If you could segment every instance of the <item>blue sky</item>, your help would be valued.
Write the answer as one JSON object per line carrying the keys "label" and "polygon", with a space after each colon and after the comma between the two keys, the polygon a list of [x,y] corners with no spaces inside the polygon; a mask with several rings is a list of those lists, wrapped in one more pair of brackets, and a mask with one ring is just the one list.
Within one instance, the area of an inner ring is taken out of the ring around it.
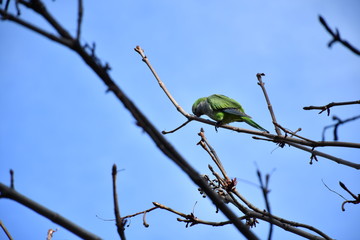
{"label": "blue sky", "polygon": [[[84,1],[84,14],[81,42],[96,43],[97,56],[112,67],[111,76],[159,130],[171,130],[185,121],[164,94],[139,56],[133,49],[137,45],[141,46],[173,96],[186,111],[191,111],[191,105],[197,98],[217,93],[225,94],[239,101],[250,116],[264,128],[274,131],[264,98],[255,76],[258,72],[265,72],[264,80],[279,123],[293,131],[301,126],[303,136],[320,141],[323,127],[333,123],[331,117],[312,111],[303,111],[302,107],[310,105],[323,105],[333,101],[359,100],[359,57],[337,43],[327,49],[330,36],[320,24],[317,17],[320,13],[332,28],[338,27],[343,38],[360,48],[359,13],[360,1],[158,1],[110,1],[99,3]],[[198,193],[197,188],[180,169],[162,154],[148,136],[138,127],[129,113],[111,93],[105,94],[106,87],[76,54],[65,48],[13,23],[2,21],[0,25],[0,182],[9,184],[9,169],[15,170],[15,189],[105,239],[117,239],[115,223],[98,218],[113,219],[111,168],[115,162],[123,170],[118,175],[118,192],[122,216],[151,208],[151,202],[156,201],[185,213],[191,213],[196,202],[195,215],[203,220],[216,221],[225,219],[221,214],[216,214],[212,204]],[[253,140],[251,136],[220,129],[217,134],[212,126],[192,122],[182,129],[166,137],[175,147],[200,173],[209,174],[207,166],[211,161],[205,152],[196,144],[199,140],[197,134],[202,126],[211,145],[215,148],[230,176],[239,179],[238,190],[259,208],[265,208],[261,192],[253,183],[257,184],[256,168],[271,175],[269,197],[273,213],[286,219],[313,225],[335,239],[355,239],[360,233],[358,226],[359,205],[347,205],[345,213],[339,208],[343,200],[324,186],[322,180],[331,188],[348,197],[338,186],[338,181],[342,181],[355,193],[359,193],[359,172],[322,158],[309,166],[309,154],[293,148],[280,149],[271,143]],[[126,232],[128,239],[196,239],[239,238],[239,234],[232,225],[219,228],[204,226],[187,227],[176,221],[176,215],[158,210],[146,215],[150,228],[143,228],[141,217],[134,218]],[[10,200],[0,200],[0,219],[16,239],[44,239],[49,228],[59,228],[53,239],[79,239],[65,229]],[[45,4],[58,20],[74,35],[76,30],[76,7],[73,1],[50,1]],[[339,134],[341,141],[359,142],[360,121],[341,126]],[[319,150],[355,162],[359,160],[359,151],[355,149],[325,148]],[[345,119],[359,114],[360,106],[344,106],[331,109],[331,114]],[[51,31],[48,25],[42,19],[23,8],[21,17]],[[302,239],[276,227],[273,239]],[[262,239],[268,235],[268,223],[261,222],[253,231]],[[235,122],[233,126],[250,127]],[[0,238],[6,238],[1,231]]]}

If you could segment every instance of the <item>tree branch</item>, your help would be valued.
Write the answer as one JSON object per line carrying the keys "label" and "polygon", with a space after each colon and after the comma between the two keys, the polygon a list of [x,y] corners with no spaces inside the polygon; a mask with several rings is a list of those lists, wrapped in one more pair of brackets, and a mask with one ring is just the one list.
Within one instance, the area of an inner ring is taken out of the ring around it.
{"label": "tree branch", "polygon": [[266,76],[265,75],[264,73],[257,73],[256,76],[258,80],[258,84],[261,88],[265,97],[268,107],[273,123],[274,124],[276,133],[277,133],[280,137],[281,133],[278,127],[276,118],[273,110],[272,105],[269,98],[265,87],[265,83],[262,80],[262,76]]}
{"label": "tree branch", "polygon": [[333,132],[334,140],[334,141],[338,141],[338,130],[339,126],[344,124],[348,122],[356,120],[360,118],[360,115],[349,118],[345,120],[342,120],[339,118],[335,116],[333,116],[333,120],[336,120],[337,122],[337,123],[330,125],[324,127],[322,134],[322,141],[325,141],[325,131],[329,128],[334,128]]}
{"label": "tree branch", "polygon": [[[293,146],[298,148],[312,153],[312,157],[318,155],[354,168],[360,169],[360,164],[352,163],[318,151],[304,147],[304,146],[308,146],[313,148],[318,147],[332,146],[345,147],[360,148],[360,143],[344,142],[334,142],[314,141],[300,136],[295,134],[293,135],[301,139],[299,139],[285,136],[281,135],[280,129],[278,124],[268,96],[261,77],[266,75],[262,73],[258,73],[257,76],[260,85],[264,93],[268,106],[270,113],[271,114],[277,135],[272,134],[264,132],[246,129],[234,127],[229,125],[222,125],[219,127],[239,132],[246,133],[260,136],[264,136],[268,138],[272,139],[273,142],[282,144],[286,143]],[[191,121],[194,120],[215,126],[217,122],[215,122],[195,116],[184,111],[182,107],[178,104],[166,87],[150,63],[149,59],[146,56],[143,49],[139,45],[134,50],[141,55],[142,59],[147,65],[155,77],[160,86],[173,104],[180,113],[188,119],[184,124],[173,130],[168,132],[163,131],[163,134],[172,133],[184,126]]]}
{"label": "tree branch", "polygon": [[268,185],[270,176],[269,174],[266,174],[265,179],[265,184],[264,184],[260,170],[257,170],[257,174],[260,184],[260,185],[265,202],[266,210],[268,212],[270,227],[268,236],[268,240],[271,240],[272,236],[273,229],[272,216],[269,199],[268,198],[268,193],[271,191],[268,189]]}
{"label": "tree branch", "polygon": [[360,51],[354,47],[349,43],[345,40],[341,39],[340,34],[337,28],[336,27],[336,32],[335,32],[329,27],[324,18],[320,15],[319,16],[319,20],[320,22],[324,27],[327,31],[333,38],[328,44],[328,47],[331,47],[335,42],[339,42],[355,54],[358,55],[360,55]]}
{"label": "tree branch", "polygon": [[100,240],[101,238],[91,233],[84,229],[67,219],[63,217],[59,214],[47,208],[28,198],[14,190],[1,183],[0,184],[0,198],[5,198],[13,200],[27,207],[41,215],[58,224],[81,238],[85,239],[94,240]]}
{"label": "tree branch", "polygon": [[13,15],[8,13],[5,11],[1,9],[0,10],[0,14],[3,18],[3,20],[9,20],[14,22],[22,26],[39,34],[51,40],[61,44],[70,48],[72,47],[72,42],[67,39],[66,39],[59,37],[56,36],[42,29],[38,28],[38,27],[23,20]]}
{"label": "tree branch", "polygon": [[76,37],[77,41],[80,41],[81,29],[83,14],[83,2],[82,0],[78,0],[78,13],[77,26],[77,30]]}
{"label": "tree branch", "polygon": [[345,184],[340,181],[339,180],[339,185],[347,192],[352,196],[354,200],[347,200],[342,203],[342,211],[345,211],[345,208],[344,207],[346,203],[359,204],[360,204],[360,194],[357,194],[357,195],[353,193],[347,188]]}
{"label": "tree branch", "polygon": [[165,93],[170,100],[174,105],[179,112],[183,115],[188,118],[189,116],[189,114],[184,110],[182,108],[175,100],[167,89],[165,85],[161,80],[159,76],[156,72],[155,70],[150,63],[148,59],[144,53],[144,51],[140,46],[136,46],[134,50],[138,53],[139,53],[142,58],[142,61],[146,63],[146,64],[149,68],[158,82],[158,83]]}
{"label": "tree branch", "polygon": [[[176,219],[181,222],[185,222],[188,224],[186,225],[187,227],[189,223],[190,225],[190,227],[196,225],[196,224],[200,224],[214,226],[223,226],[228,224],[232,224],[232,222],[231,221],[215,222],[202,220],[196,217],[193,213],[189,214],[182,213],[178,211],[159,203],[155,202],[153,202],[154,205],[159,208],[166,210],[182,217],[184,219],[178,218]],[[245,217],[239,217],[239,220],[245,219]]]}
{"label": "tree branch", "polygon": [[350,105],[355,104],[360,104],[360,100],[355,100],[357,101],[338,102],[332,102],[326,105],[322,106],[307,106],[302,108],[305,110],[322,110],[318,113],[320,114],[325,111],[327,111],[327,114],[329,117],[330,113],[330,108],[336,106]]}
{"label": "tree branch", "polygon": [[118,201],[117,192],[116,181],[117,171],[117,167],[115,163],[112,168],[112,174],[113,192],[114,210],[116,223],[117,229],[119,235],[122,240],[126,240],[125,232],[125,223],[124,218],[121,218],[119,206]]}
{"label": "tree branch", "polygon": [[13,240],[12,236],[11,235],[1,220],[0,221],[0,226],[3,230],[5,234],[9,240]]}

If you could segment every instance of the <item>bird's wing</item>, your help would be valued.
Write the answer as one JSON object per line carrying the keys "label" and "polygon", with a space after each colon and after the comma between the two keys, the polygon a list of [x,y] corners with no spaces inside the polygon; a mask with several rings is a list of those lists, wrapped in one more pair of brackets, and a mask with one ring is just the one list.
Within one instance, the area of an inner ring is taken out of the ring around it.
{"label": "bird's wing", "polygon": [[242,113],[239,109],[235,108],[228,108],[221,110],[226,113],[227,113],[234,115],[238,115],[236,116],[251,118],[251,117],[243,112]]}
{"label": "bird's wing", "polygon": [[244,113],[244,111],[241,105],[236,101],[235,100],[220,94],[216,94],[209,96],[207,99],[211,107],[214,111],[222,111],[231,114],[237,115],[243,117],[251,117]]}

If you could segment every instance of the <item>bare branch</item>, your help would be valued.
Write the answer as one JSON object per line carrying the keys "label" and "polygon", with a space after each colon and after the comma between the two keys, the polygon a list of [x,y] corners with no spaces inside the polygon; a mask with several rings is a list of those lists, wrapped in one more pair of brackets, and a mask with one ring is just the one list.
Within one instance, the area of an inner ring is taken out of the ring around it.
{"label": "bare branch", "polygon": [[329,187],[328,187],[326,183],[322,180],[322,182],[328,190],[336,194],[345,200],[346,200],[346,198],[342,196],[342,195],[337,192],[333,190]]}
{"label": "bare branch", "polygon": [[178,130],[186,125],[194,119],[188,119],[188,120],[178,127],[170,131],[162,131],[162,134],[165,134],[163,135],[167,134],[172,133]]}
{"label": "bare branch", "polygon": [[328,47],[331,47],[335,42],[339,42],[355,54],[358,55],[360,55],[360,51],[354,47],[348,42],[345,40],[341,39],[338,29],[337,28],[335,33],[330,27],[329,27],[324,18],[320,15],[319,14],[319,19],[320,23],[324,26],[327,31],[333,38],[328,44]]}
{"label": "bare branch", "polygon": [[272,120],[275,126],[275,130],[278,136],[279,135],[280,137],[281,133],[277,125],[276,125],[277,123],[275,115],[273,110],[272,105],[269,98],[265,87],[265,83],[262,80],[262,76],[266,76],[265,75],[264,73],[257,73],[256,75],[258,80],[258,84],[261,88],[265,97]]}
{"label": "bare branch", "polygon": [[31,0],[33,1],[18,0],[19,2],[20,3],[36,12],[46,20],[58,33],[61,37],[66,39],[73,40],[72,36],[68,33],[68,31],[63,28],[58,22],[47,10],[45,6],[41,0]]}
{"label": "bare branch", "polygon": [[5,234],[8,238],[9,240],[13,240],[12,236],[11,235],[1,220],[0,221],[0,226],[3,230]]}
{"label": "bare branch", "polygon": [[355,169],[360,170],[360,164],[359,164],[352,162],[339,158],[333,156],[316,150],[313,149],[315,148],[310,148],[303,146],[302,145],[290,142],[288,142],[286,143],[292,146],[303,150],[311,153],[313,157],[314,156],[320,156],[322,157],[343,165],[354,168]]}
{"label": "bare branch", "polygon": [[272,236],[273,229],[272,216],[269,199],[268,198],[268,194],[270,191],[268,188],[269,181],[270,175],[268,174],[266,174],[265,179],[265,184],[264,184],[260,170],[257,170],[257,174],[260,184],[260,185],[265,202],[267,212],[268,212],[270,227],[268,236],[268,240],[271,240]]}
{"label": "bare branch", "polygon": [[[159,208],[166,210],[182,217],[184,219],[178,218],[176,219],[180,222],[185,222],[188,224],[185,226],[193,226],[197,224],[201,224],[215,226],[221,226],[229,224],[233,224],[232,223],[231,221],[215,222],[202,220],[196,217],[193,213],[189,214],[182,213],[178,211],[159,203],[155,202],[153,202],[154,205]],[[240,217],[239,220],[245,219],[247,217]]]}
{"label": "bare branch", "polygon": [[112,174],[113,192],[114,209],[116,224],[118,233],[121,239],[124,240],[126,239],[125,232],[125,226],[126,222],[124,218],[121,218],[119,206],[118,202],[117,191],[116,183],[117,171],[117,167],[115,163],[112,168]]}
{"label": "bare branch", "polygon": [[141,55],[142,59],[142,61],[146,63],[146,64],[149,68],[158,82],[158,83],[165,93],[170,100],[174,105],[179,112],[186,117],[189,117],[189,114],[184,110],[182,108],[175,100],[167,89],[165,85],[161,80],[159,76],[156,72],[155,70],[150,63],[148,59],[144,53],[144,51],[140,46],[136,46],[134,50]]}
{"label": "bare branch", "polygon": [[159,207],[153,207],[144,211],[138,212],[134,214],[129,215],[122,217],[125,219],[134,217],[138,215],[150,212],[158,208]]}
{"label": "bare branch", "polygon": [[208,152],[208,153],[219,169],[222,173],[226,181],[227,182],[231,181],[226,172],[225,169],[222,164],[221,161],[213,147],[210,145],[205,136],[205,131],[201,128],[200,132],[198,134],[201,138],[201,139],[197,145],[198,145],[202,146],[204,150]]}
{"label": "bare branch", "polygon": [[[233,203],[241,212],[245,214],[245,218],[249,219],[253,218],[253,220],[248,222],[256,222],[257,215],[259,214],[264,217],[261,219],[270,223],[278,226],[283,229],[305,237],[311,239],[332,239],[319,230],[313,227],[308,225],[287,220],[271,214],[269,201],[267,199],[268,187],[269,179],[269,175],[266,175],[264,184],[261,177],[261,187],[264,193],[266,193],[266,199],[267,211],[259,209],[253,205],[246,199],[234,188],[228,188],[226,183],[209,165],[209,168],[219,183],[227,192],[227,194],[222,191],[219,186],[207,177],[207,180],[214,190],[216,190],[219,195],[223,197],[225,201]],[[318,234],[322,236],[321,238],[310,233],[296,228],[300,226]],[[247,205],[250,209],[247,208],[240,203],[237,199],[238,198]],[[269,236],[271,239],[272,233],[272,226],[270,226]],[[228,200],[230,196],[231,200]],[[252,209],[253,211],[249,210]]]}
{"label": "bare branch", "polygon": [[4,11],[5,10],[0,9],[0,14],[3,18],[3,19],[12,21],[29,29],[51,40],[59,43],[63,45],[71,48],[72,46],[72,42],[67,39],[63,39],[65,38],[58,37],[42,29],[38,28],[38,27],[23,20],[15,16]]}
{"label": "bare branch", "polygon": [[[332,240],[332,238],[328,236],[324,233],[318,229],[310,225],[300,223],[292,221],[277,217],[273,215],[272,216],[272,223],[277,226],[287,231],[291,232],[308,239],[313,240]],[[265,213],[261,213],[253,211],[248,212],[248,216],[260,219],[268,222],[270,221],[270,217]],[[299,228],[304,228],[314,232],[320,236],[315,235],[301,229]]]}
{"label": "bare branch", "polygon": [[78,0],[78,13],[77,26],[77,30],[76,37],[77,41],[80,41],[81,29],[83,14],[83,2],[82,0]]}
{"label": "bare branch", "polygon": [[47,208],[28,198],[14,190],[1,183],[0,184],[0,198],[6,198],[11,199],[27,207],[41,215],[58,224],[81,238],[86,239],[93,240],[97,240],[102,239],[92,233],[91,233],[84,229],[67,219],[63,217],[59,214]]}
{"label": "bare branch", "polygon": [[[4,10],[7,11],[10,1],[11,0],[7,0],[5,4],[5,6]],[[2,2],[3,1],[0,2],[1,4]]]}
{"label": "bare branch", "polygon": [[316,143],[317,142],[310,139],[303,137],[299,135],[297,135],[297,132],[299,132],[303,129],[299,128],[294,132],[291,131],[283,127],[279,124],[277,123],[273,123],[277,126],[283,131],[286,133],[291,135],[291,137],[295,137],[294,136],[303,140],[310,142]]}
{"label": "bare branch", "polygon": [[334,140],[334,141],[338,141],[338,128],[339,126],[344,124],[348,122],[356,120],[360,118],[360,115],[354,117],[346,119],[347,120],[342,120],[336,116],[333,116],[333,120],[337,121],[337,123],[330,125],[324,127],[322,134],[322,141],[325,141],[325,131],[330,128],[334,128],[333,132]]}
{"label": "bare branch", "polygon": [[353,200],[347,200],[342,203],[342,211],[345,211],[344,205],[347,203],[358,204],[360,204],[360,194],[357,195],[351,192],[345,185],[345,184],[340,181],[339,180],[339,185],[355,199]]}
{"label": "bare branch", "polygon": [[357,101],[338,102],[332,102],[326,105],[322,106],[311,106],[303,107],[304,110],[322,110],[318,113],[320,114],[325,111],[327,111],[327,114],[329,117],[330,113],[330,108],[336,106],[351,105],[356,104],[360,104],[360,100],[355,100]]}
{"label": "bare branch", "polygon": [[10,187],[13,189],[15,189],[14,182],[14,172],[11,168],[10,171]]}

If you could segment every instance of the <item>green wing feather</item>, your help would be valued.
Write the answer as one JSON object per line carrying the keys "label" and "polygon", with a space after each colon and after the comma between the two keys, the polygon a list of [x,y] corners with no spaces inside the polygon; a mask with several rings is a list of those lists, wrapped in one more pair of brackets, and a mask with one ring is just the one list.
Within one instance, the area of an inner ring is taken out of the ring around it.
{"label": "green wing feather", "polygon": [[221,116],[224,123],[229,123],[235,121],[245,122],[251,126],[262,131],[264,131],[268,132],[267,130],[263,128],[251,119],[251,117],[246,114],[245,114],[244,110],[240,104],[235,100],[220,94],[215,94],[208,97],[207,100],[214,112],[220,112],[226,114]]}
{"label": "green wing feather", "polygon": [[221,111],[230,114],[237,115],[241,117],[251,117],[244,113],[244,109],[242,107],[240,103],[239,103],[235,100],[223,95],[217,94],[215,94],[208,97],[207,100],[214,111]]}

